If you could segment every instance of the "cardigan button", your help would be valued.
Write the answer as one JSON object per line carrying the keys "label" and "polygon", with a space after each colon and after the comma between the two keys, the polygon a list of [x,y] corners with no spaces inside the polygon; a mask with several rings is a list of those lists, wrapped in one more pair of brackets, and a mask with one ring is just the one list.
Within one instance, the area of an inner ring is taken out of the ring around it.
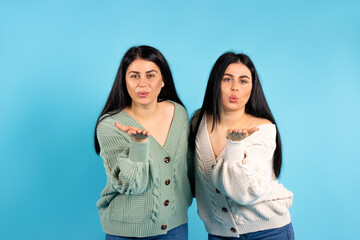
{"label": "cardigan button", "polygon": [[232,227],[231,226],[230,230],[235,233],[236,231],[236,229]]}
{"label": "cardigan button", "polygon": [[165,181],[165,185],[169,185],[170,183],[170,179],[166,179]]}
{"label": "cardigan button", "polygon": [[227,211],[228,213],[228,209],[224,207],[223,206],[222,211],[226,213]]}
{"label": "cardigan button", "polygon": [[222,193],[217,189],[216,189],[216,193]]}
{"label": "cardigan button", "polygon": [[164,206],[168,206],[169,204],[169,200],[165,200],[167,201],[164,201]]}
{"label": "cardigan button", "polygon": [[214,163],[211,167],[213,169],[215,165]]}
{"label": "cardigan button", "polygon": [[170,161],[170,157],[165,157],[164,160],[165,163],[169,163]]}
{"label": "cardigan button", "polygon": [[165,225],[164,223],[161,227],[161,230],[165,230],[167,227],[166,223]]}

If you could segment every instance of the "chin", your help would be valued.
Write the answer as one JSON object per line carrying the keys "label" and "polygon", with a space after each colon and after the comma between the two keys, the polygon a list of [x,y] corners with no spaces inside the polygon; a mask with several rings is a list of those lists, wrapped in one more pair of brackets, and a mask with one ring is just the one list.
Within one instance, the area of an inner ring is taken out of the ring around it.
{"label": "chin", "polygon": [[154,102],[157,102],[157,99],[141,98],[140,99],[138,98],[139,99],[133,100],[133,101],[138,104],[143,105],[148,105]]}
{"label": "chin", "polygon": [[237,111],[241,110],[242,107],[239,105],[235,103],[230,103],[232,104],[229,104],[225,106],[223,106],[223,109],[226,111]]}

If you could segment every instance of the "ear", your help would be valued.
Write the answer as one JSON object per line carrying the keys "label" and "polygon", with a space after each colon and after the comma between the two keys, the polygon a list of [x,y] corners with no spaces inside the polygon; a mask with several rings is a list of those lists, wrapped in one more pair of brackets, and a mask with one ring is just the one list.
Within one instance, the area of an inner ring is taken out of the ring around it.
{"label": "ear", "polygon": [[163,79],[162,81],[162,89],[165,85]]}

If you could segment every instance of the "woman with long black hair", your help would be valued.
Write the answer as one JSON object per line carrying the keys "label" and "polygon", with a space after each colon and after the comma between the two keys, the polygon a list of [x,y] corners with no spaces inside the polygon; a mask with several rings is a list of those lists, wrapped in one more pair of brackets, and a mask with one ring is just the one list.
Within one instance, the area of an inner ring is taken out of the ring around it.
{"label": "woman with long black hair", "polygon": [[190,138],[190,142],[195,154],[195,181],[198,212],[205,225],[210,240],[231,239],[294,239],[294,235],[289,210],[292,203],[293,194],[278,183],[282,160],[280,135],[273,116],[266,101],[254,64],[247,55],[228,52],[219,57],[212,69],[207,86],[202,108],[195,113],[192,119],[192,132]]}
{"label": "woman with long black hair", "polygon": [[112,88],[104,108],[98,119],[95,130],[95,150],[103,158],[107,179],[107,183],[97,204],[103,229],[107,240],[138,239],[166,239],[183,240],[187,239],[187,211],[192,199],[192,195],[188,178],[187,155],[189,124],[188,115],[176,92],[169,66],[163,55],[157,49],[147,46],[131,47],[123,57]]}

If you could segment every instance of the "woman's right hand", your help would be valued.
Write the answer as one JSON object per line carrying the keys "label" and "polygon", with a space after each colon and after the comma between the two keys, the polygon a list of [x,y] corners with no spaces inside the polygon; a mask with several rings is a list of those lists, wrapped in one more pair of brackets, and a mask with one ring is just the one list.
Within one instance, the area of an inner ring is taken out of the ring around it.
{"label": "woman's right hand", "polygon": [[146,130],[141,129],[134,127],[121,125],[120,123],[115,123],[114,125],[121,131],[122,131],[126,133],[131,137],[133,141],[138,142],[146,142],[148,137],[150,136],[150,133]]}
{"label": "woman's right hand", "polygon": [[255,132],[259,130],[259,128],[255,127],[254,127],[250,129],[229,129],[227,132],[227,138],[233,141],[240,141],[244,139],[249,136]]}

